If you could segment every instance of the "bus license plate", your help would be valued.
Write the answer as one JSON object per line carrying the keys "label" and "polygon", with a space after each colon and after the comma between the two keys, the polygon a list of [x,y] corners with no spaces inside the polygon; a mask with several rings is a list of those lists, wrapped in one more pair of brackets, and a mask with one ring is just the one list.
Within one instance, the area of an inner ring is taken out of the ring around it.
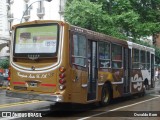
{"label": "bus license plate", "polygon": [[28,86],[33,87],[37,87],[37,83],[33,82],[28,84],[30,85]]}

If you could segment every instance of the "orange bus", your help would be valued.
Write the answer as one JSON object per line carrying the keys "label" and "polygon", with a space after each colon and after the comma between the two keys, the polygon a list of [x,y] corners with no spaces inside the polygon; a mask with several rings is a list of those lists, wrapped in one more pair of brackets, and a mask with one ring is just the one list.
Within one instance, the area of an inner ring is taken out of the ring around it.
{"label": "orange bus", "polygon": [[154,85],[154,49],[127,41],[122,40],[89,30],[71,25],[62,21],[42,20],[37,20],[35,21],[23,23],[13,26],[13,33],[11,42],[10,59],[10,72],[9,76],[10,82],[10,88],[6,94],[7,96],[28,99],[44,100],[65,103],[80,103],[85,104],[93,102],[99,102],[104,105],[108,104],[113,99],[119,97],[136,94],[144,94],[146,87]]}

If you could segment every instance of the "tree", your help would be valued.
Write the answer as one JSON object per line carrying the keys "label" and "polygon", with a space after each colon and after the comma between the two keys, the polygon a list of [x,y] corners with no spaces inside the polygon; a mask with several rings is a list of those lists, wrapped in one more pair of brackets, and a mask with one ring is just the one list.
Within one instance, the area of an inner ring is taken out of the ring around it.
{"label": "tree", "polygon": [[72,2],[66,7],[64,17],[65,21],[66,21],[74,25],[76,25],[85,28],[95,31],[103,33],[117,37],[121,38],[125,38],[125,36],[119,32],[119,28],[117,28],[117,26],[114,27],[115,22],[111,16],[104,11],[102,9],[102,4],[94,3],[96,2],[91,2],[87,0],[82,0],[78,1],[76,0],[72,0]]}
{"label": "tree", "polygon": [[[66,21],[72,24],[92,30],[99,32],[119,38],[126,39],[133,38],[132,41],[142,44],[139,39],[141,38],[149,36],[153,36],[153,38],[156,38],[157,34],[160,33],[160,0],[67,0],[69,1],[67,5],[66,6],[64,17]],[[156,47],[156,61],[160,61],[160,49]]]}
{"label": "tree", "polygon": [[0,59],[0,68],[4,69],[8,69],[9,65],[9,59]]}
{"label": "tree", "polygon": [[64,17],[66,21],[71,23],[71,24],[80,26],[86,28],[90,29],[91,30],[97,31],[99,21],[102,16],[102,14],[96,14],[98,13],[102,13],[101,6],[102,5],[94,4],[93,4],[87,0],[77,1],[78,0],[74,0],[70,3],[73,5],[67,7],[67,9],[65,11]]}
{"label": "tree", "polygon": [[139,14],[139,23],[140,23],[137,27],[136,25],[137,33],[135,33],[140,35],[138,36],[148,36],[155,35],[159,33],[160,33],[160,22],[159,24],[160,18],[160,0],[137,0],[139,1],[134,0],[130,0],[130,2],[134,11],[138,14]]}

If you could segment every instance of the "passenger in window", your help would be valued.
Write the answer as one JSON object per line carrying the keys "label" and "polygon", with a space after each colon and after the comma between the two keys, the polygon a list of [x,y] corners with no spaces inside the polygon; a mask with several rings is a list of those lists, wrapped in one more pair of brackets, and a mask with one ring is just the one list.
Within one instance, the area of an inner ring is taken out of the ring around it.
{"label": "passenger in window", "polygon": [[118,68],[118,64],[116,62],[112,62],[112,67],[114,68]]}
{"label": "passenger in window", "polygon": [[109,59],[109,54],[107,54],[109,53],[105,54],[104,58],[105,56],[105,59]]}
{"label": "passenger in window", "polygon": [[109,59],[109,54],[106,54],[100,53],[99,56],[100,59]]}

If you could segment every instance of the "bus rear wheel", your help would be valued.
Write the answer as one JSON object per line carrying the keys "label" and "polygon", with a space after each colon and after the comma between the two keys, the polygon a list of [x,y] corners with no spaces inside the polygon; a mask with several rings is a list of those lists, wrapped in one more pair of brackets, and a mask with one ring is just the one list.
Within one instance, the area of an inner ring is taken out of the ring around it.
{"label": "bus rear wheel", "polygon": [[112,98],[111,86],[108,84],[104,84],[102,89],[101,98],[100,104],[103,106],[105,106],[109,104]]}

